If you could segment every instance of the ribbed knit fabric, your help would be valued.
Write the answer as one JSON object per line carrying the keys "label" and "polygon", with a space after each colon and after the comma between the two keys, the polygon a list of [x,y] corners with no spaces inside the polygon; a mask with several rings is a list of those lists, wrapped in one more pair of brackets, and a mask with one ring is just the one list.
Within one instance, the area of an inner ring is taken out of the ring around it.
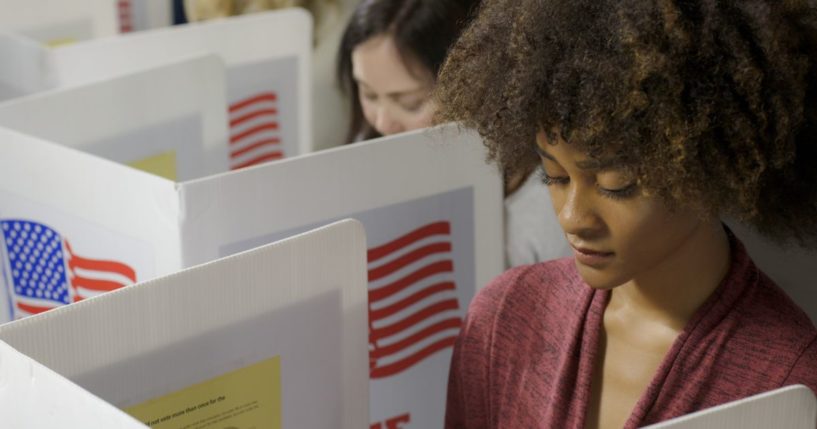
{"label": "ribbed knit fabric", "polygon": [[[592,290],[579,276],[572,258],[513,268],[481,290],[470,305],[466,321],[454,350],[450,375],[445,428],[510,428],[583,428],[591,390],[590,386],[604,310],[610,297],[610,291]],[[788,385],[804,384],[817,392],[817,331],[805,313],[778,287],[754,265],[741,243],[731,236],[731,267],[724,281],[693,316],[671,347],[645,392],[641,395],[624,428],[636,428]]]}

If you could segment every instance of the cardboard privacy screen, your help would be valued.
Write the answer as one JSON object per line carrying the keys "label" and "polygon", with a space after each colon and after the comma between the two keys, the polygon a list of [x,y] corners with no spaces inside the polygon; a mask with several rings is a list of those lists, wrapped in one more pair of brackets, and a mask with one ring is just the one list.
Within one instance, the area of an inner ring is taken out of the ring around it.
{"label": "cardboard privacy screen", "polygon": [[0,101],[38,92],[43,91],[56,85],[51,74],[48,50],[35,41],[14,33],[0,32],[0,58],[4,58],[0,65]]}
{"label": "cardboard privacy screen", "polygon": [[[11,131],[0,130],[0,151],[15,156],[0,158],[0,184],[16,184],[2,188],[0,219],[6,222],[4,256],[9,303],[5,306],[7,319],[30,313],[30,306],[57,305],[84,297],[87,289],[115,289],[129,283],[129,276],[140,281],[259,246],[348,216],[361,220],[367,231],[370,313],[368,362],[372,384],[372,423],[408,418],[419,428],[442,425],[450,352],[467,307],[476,290],[502,271],[502,184],[496,169],[484,163],[485,150],[477,136],[449,126],[353,145],[242,170],[179,183],[156,177],[83,153]],[[36,296],[37,290],[26,285],[37,272],[39,262],[26,269],[26,240],[48,241],[34,259],[43,260],[41,270],[53,273],[47,279],[61,287],[39,292],[59,293],[56,300]],[[77,261],[90,260],[81,268]],[[63,278],[59,267],[70,275]]]}
{"label": "cardboard privacy screen", "polygon": [[115,0],[117,12],[119,28],[119,33],[127,33],[135,31],[140,31],[148,29],[166,27],[172,24],[171,14],[172,4],[166,0]]}
{"label": "cardboard privacy screen", "polygon": [[53,0],[1,0],[0,8],[3,12],[0,16],[0,28],[16,32],[37,40],[48,45],[58,45],[110,35],[118,33],[117,25],[116,0],[73,0],[69,1]]}
{"label": "cardboard privacy screen", "polygon": [[[93,394],[156,428],[250,427],[265,428],[297,427],[358,429],[367,425],[366,301],[365,233],[358,222],[344,221],[310,233],[144,283],[71,306],[0,326],[0,339]],[[0,417],[5,427],[24,413],[43,411],[28,405],[11,407]],[[27,397],[45,407],[47,399],[36,392]],[[14,394],[27,386],[0,386]],[[83,394],[80,388],[61,385],[60,389]]]}
{"label": "cardboard privacy screen", "polygon": [[801,385],[794,385],[704,410],[668,421],[646,427],[650,429],[704,429],[709,428],[732,429],[763,429],[768,428],[791,429],[813,429],[817,424],[817,402],[813,393],[808,387]]}
{"label": "cardboard privacy screen", "polygon": [[48,429],[56,427],[73,429],[90,428],[131,429],[146,428],[143,424],[56,373],[0,341],[0,414],[3,426],[11,428]]}
{"label": "cardboard privacy screen", "polygon": [[169,62],[163,65],[91,84],[45,92],[0,103],[0,125],[124,164],[141,168],[174,180],[186,180],[228,171],[226,139],[228,131],[224,103],[224,66],[220,59],[210,53]]}
{"label": "cardboard privacy screen", "polygon": [[226,63],[227,107],[230,127],[229,164],[235,169],[312,151],[310,69],[312,29],[311,16],[301,8],[276,11],[128,34],[121,37],[96,40],[54,49],[51,57],[58,86],[67,86],[92,82],[119,74],[162,64],[190,54],[215,53]]}

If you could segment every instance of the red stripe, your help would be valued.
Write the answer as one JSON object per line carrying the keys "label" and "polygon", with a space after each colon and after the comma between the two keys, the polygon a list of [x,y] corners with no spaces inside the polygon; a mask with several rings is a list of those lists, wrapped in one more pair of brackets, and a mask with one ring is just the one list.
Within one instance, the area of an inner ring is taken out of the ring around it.
{"label": "red stripe", "polygon": [[267,138],[269,139],[264,139],[247,146],[246,146],[231,153],[230,157],[235,158],[245,154],[261,147],[268,145],[275,145],[280,144],[280,138]]}
{"label": "red stripe", "polygon": [[370,302],[375,302],[386,298],[395,294],[428,277],[438,274],[449,272],[453,272],[453,263],[449,260],[442,260],[423,267],[405,277],[387,285],[374,289],[370,289],[368,294]]}
{"label": "red stripe", "polygon": [[449,290],[455,290],[456,288],[454,283],[450,282],[445,282],[433,285],[421,290],[406,298],[396,303],[377,310],[370,310],[369,316],[371,320],[379,320],[393,315],[430,296]]}
{"label": "red stripe", "polygon": [[126,284],[108,280],[93,279],[76,276],[71,279],[71,283],[74,288],[81,287],[90,290],[100,292],[109,292],[126,286]]}
{"label": "red stripe", "polygon": [[241,133],[234,135],[230,137],[231,144],[234,144],[254,134],[266,131],[274,131],[278,129],[278,122],[269,122],[256,126],[245,131]]}
{"label": "red stripe", "polygon": [[399,373],[407,369],[433,354],[450,347],[453,347],[456,341],[456,337],[449,337],[436,342],[406,358],[388,365],[371,369],[370,374],[370,378],[382,378],[391,376]]}
{"label": "red stripe", "polygon": [[378,359],[395,354],[415,344],[440,332],[452,329],[459,329],[462,324],[461,318],[451,318],[434,324],[405,339],[393,344],[383,347],[376,346],[370,353],[370,359]]}
{"label": "red stripe", "polygon": [[38,314],[49,310],[55,307],[45,307],[35,306],[27,304],[21,302],[17,302],[17,307],[21,310],[30,314]]}
{"label": "red stripe", "polygon": [[68,241],[64,240],[65,246],[70,256],[68,263],[69,268],[73,271],[77,268],[89,270],[109,272],[119,274],[136,283],[136,273],[132,268],[125,264],[119,262],[102,260],[95,260],[83,258],[75,255]]}
{"label": "red stripe", "polygon": [[451,252],[452,245],[446,241],[441,243],[432,243],[416,249],[398,258],[391,262],[369,270],[368,275],[369,282],[376,281],[393,273],[405,267],[410,264],[434,254]]}
{"label": "red stripe", "polygon": [[120,32],[127,33],[133,30],[132,14],[131,7],[131,2],[126,0],[121,0],[117,2],[118,6],[118,13],[120,21]]}
{"label": "red stripe", "polygon": [[260,93],[259,95],[236,102],[230,105],[229,112],[232,113],[245,107],[253,104],[265,101],[275,102],[277,99],[276,93]]}
{"label": "red stripe", "polygon": [[230,121],[230,127],[234,127],[242,123],[261,116],[268,115],[274,117],[278,114],[277,109],[273,108],[263,109],[253,112],[247,114],[236,118]]}
{"label": "red stripe", "polygon": [[442,301],[425,308],[400,321],[382,328],[375,328],[370,331],[370,342],[375,342],[403,331],[429,318],[441,313],[458,309],[459,307],[456,299],[451,299]]}
{"label": "red stripe", "polygon": [[277,151],[262,155],[239,164],[231,166],[231,170],[235,170],[247,167],[265,162],[279,159],[283,158],[283,152]]}
{"label": "red stripe", "polygon": [[415,230],[386,244],[373,248],[368,251],[368,260],[370,263],[406,246],[429,236],[442,234],[446,235],[450,234],[450,223],[445,221],[438,222],[426,225]]}

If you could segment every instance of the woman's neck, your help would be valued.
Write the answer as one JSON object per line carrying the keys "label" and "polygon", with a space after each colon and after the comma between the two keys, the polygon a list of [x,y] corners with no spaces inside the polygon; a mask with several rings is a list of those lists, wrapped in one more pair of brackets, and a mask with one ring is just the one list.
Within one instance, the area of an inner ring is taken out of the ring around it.
{"label": "woman's neck", "polygon": [[702,222],[672,254],[656,267],[619,287],[614,289],[607,310],[616,313],[621,317],[633,320],[648,320],[662,324],[680,332],[695,312],[718,287],[728,272],[730,264],[730,246],[728,237],[719,219],[708,222]]}

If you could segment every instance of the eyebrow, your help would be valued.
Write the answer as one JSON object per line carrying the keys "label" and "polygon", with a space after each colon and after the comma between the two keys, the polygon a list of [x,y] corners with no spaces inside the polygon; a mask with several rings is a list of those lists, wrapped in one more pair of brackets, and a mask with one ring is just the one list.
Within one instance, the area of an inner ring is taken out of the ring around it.
{"label": "eyebrow", "polygon": [[[585,160],[577,161],[576,166],[583,170],[588,170],[597,171],[608,170],[614,168],[616,164],[612,159],[587,159]],[[538,155],[544,158],[557,163],[559,162],[550,154],[543,149],[536,143],[535,148]]]}
{"label": "eyebrow", "polygon": [[[396,91],[385,94],[385,96],[396,100],[405,96],[408,96],[422,94],[428,92],[429,88],[427,86],[423,86],[415,89],[400,91]],[[358,85],[362,86],[366,89],[371,90],[371,88],[363,81],[356,77],[354,79]]]}

